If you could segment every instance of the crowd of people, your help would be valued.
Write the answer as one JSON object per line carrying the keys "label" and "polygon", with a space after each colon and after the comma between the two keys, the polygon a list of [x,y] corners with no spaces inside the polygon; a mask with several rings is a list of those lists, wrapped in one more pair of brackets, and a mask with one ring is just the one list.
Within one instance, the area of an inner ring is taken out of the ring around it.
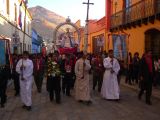
{"label": "crowd of people", "polygon": [[[58,104],[62,103],[61,102],[61,93],[67,96],[74,96],[71,94],[71,90],[74,90],[74,94],[75,100],[81,103],[88,105],[92,103],[90,87],[93,91],[97,90],[101,95],[105,99],[111,101],[120,101],[120,90],[119,86],[121,77],[121,75],[126,75],[126,83],[130,85],[139,84],[140,88],[138,96],[140,100],[145,90],[146,92],[146,104],[151,105],[152,84],[156,86],[158,84],[160,75],[160,60],[157,59],[153,61],[151,51],[147,51],[140,59],[137,51],[132,59],[132,55],[129,52],[127,64],[123,61],[114,58],[113,54],[113,50],[109,50],[108,53],[103,53],[95,55],[88,54],[84,52],[80,52],[75,54],[61,54],[61,55],[57,52],[48,54],[47,56],[43,56],[40,54],[31,55],[26,51],[24,51],[23,55],[18,56],[14,54],[12,58],[12,62],[13,64],[11,68],[7,65],[0,69],[0,75],[0,99],[1,107],[5,107],[4,106],[7,100],[6,92],[8,79],[13,79],[14,83],[15,92],[15,96],[20,96],[21,100],[23,104],[23,108],[30,111],[32,108],[32,90],[33,80],[34,80],[38,93],[41,93],[42,89],[43,81],[46,77],[46,90],[48,93],[49,98],[51,102],[54,101]],[[93,86],[91,87],[90,80],[90,74],[93,75]]]}

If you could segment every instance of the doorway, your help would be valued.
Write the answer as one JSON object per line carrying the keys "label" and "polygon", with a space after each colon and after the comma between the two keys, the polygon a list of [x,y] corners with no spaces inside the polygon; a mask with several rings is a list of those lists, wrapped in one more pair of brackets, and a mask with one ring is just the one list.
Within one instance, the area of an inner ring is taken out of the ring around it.
{"label": "doorway", "polygon": [[104,38],[104,34],[100,34],[100,35],[92,37],[92,41],[93,49],[92,48],[93,53],[98,54],[103,52],[104,50],[104,46],[105,42]]}
{"label": "doorway", "polygon": [[151,50],[152,52],[153,57],[160,57],[160,31],[156,29],[150,29],[146,31],[145,34],[145,51]]}

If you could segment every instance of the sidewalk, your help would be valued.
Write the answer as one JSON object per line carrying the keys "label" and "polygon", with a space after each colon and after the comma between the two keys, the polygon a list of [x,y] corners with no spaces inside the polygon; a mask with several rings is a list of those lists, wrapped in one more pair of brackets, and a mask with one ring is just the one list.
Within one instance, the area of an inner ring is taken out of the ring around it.
{"label": "sidewalk", "polygon": [[[125,83],[125,77],[122,77],[120,83],[121,85],[132,89],[138,92],[139,90],[139,88],[137,84],[136,85],[134,84],[135,85],[130,85]],[[157,88],[153,87],[152,90],[152,97],[156,98],[160,100],[160,88]]]}

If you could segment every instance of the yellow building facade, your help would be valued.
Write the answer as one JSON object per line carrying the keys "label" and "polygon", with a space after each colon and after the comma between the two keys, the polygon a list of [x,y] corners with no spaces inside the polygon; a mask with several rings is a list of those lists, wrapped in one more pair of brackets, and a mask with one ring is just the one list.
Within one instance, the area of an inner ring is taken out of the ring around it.
{"label": "yellow building facade", "polygon": [[88,52],[91,53],[97,53],[101,52],[106,51],[106,40],[107,36],[106,31],[106,18],[104,17],[99,20],[94,20],[89,22],[89,28],[88,43]]}
{"label": "yellow building facade", "polygon": [[[148,50],[152,50],[154,56],[160,56],[160,0],[106,0],[106,11],[105,9],[106,14],[104,17],[98,20],[89,20],[89,24],[88,31],[89,31],[88,38],[88,52],[91,53],[97,53],[103,51],[109,51],[107,50],[112,49],[116,52],[114,53],[122,52],[122,56],[126,56],[127,53],[130,52],[133,54],[138,51],[141,57],[143,53]],[[84,35],[85,27],[81,28],[81,39],[80,50],[83,50],[84,44]],[[99,38],[103,40],[103,46],[99,47],[98,42]],[[80,26],[80,24],[78,21],[78,26]]]}
{"label": "yellow building facade", "polygon": [[[127,51],[132,53],[133,55],[135,52],[139,52],[141,56],[145,51],[150,50],[151,50],[154,56],[160,56],[160,0],[112,0],[110,3],[112,9],[111,16],[110,30],[111,34],[115,34],[120,35],[125,34],[127,35],[129,39],[127,41]],[[108,47],[113,48],[114,48],[113,43],[112,44]],[[113,38],[112,40],[111,41],[113,42]]]}

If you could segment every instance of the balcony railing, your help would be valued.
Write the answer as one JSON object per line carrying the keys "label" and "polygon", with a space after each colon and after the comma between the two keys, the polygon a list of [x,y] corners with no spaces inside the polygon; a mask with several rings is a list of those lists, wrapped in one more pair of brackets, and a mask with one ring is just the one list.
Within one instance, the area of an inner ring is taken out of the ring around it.
{"label": "balcony railing", "polygon": [[153,16],[160,13],[160,0],[141,0],[141,1],[136,3],[131,6],[116,13],[111,16],[111,28],[113,28],[117,27],[121,25],[126,25],[127,23],[131,23],[137,21],[137,20],[141,20],[145,18],[147,18],[151,16]]}

